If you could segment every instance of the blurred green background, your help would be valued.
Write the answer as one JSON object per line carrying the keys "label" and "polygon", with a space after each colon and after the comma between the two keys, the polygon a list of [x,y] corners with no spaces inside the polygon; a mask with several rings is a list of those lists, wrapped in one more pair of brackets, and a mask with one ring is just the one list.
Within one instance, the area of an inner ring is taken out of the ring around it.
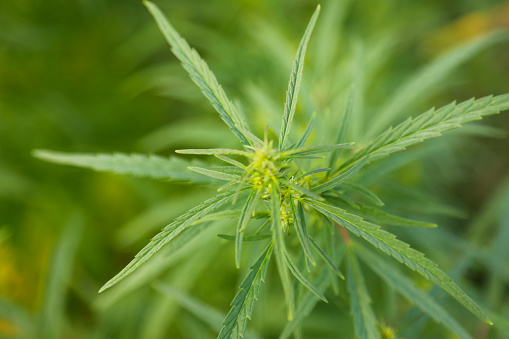
{"label": "blurred green background", "polygon": [[[0,1],[0,338],[214,338],[214,330],[189,312],[179,313],[177,303],[155,292],[149,283],[160,277],[172,281],[173,286],[204,300],[225,314],[245,271],[235,271],[230,249],[213,236],[205,239],[217,242],[214,262],[184,261],[181,257],[145,273],[142,277],[98,296],[101,285],[119,271],[157,230],[200,200],[214,193],[208,187],[193,187],[106,174],[45,163],[32,157],[32,150],[41,148],[77,152],[137,152],[170,155],[177,148],[236,147],[236,142],[177,62],[141,1],[100,0]],[[308,113],[340,107],[351,83],[351,70],[360,54],[366,59],[364,91],[365,110],[374,116],[406,79],[453,46],[500,29],[509,28],[509,2],[473,0],[431,1],[363,0],[359,1],[323,0],[321,18],[310,44],[302,111]],[[180,33],[202,54],[231,98],[238,99],[258,134],[273,112],[282,111],[287,83],[297,45],[317,0],[194,0],[190,1],[156,0]],[[444,137],[450,145],[405,167],[402,182],[427,189],[434,197],[447,204],[456,216],[442,220],[453,230],[479,247],[491,244],[492,236],[500,231],[496,220],[507,220],[509,181],[509,114],[490,117],[470,133]],[[420,113],[428,108],[475,97],[509,92],[509,39],[501,39],[471,56],[415,101],[407,115]],[[496,279],[481,262],[471,266],[467,272],[479,298],[508,316],[507,275]],[[262,338],[276,338],[284,322],[284,314],[258,320]],[[328,313],[307,326],[325,329],[317,338],[335,338],[332,318],[344,315]],[[456,267],[454,256],[436,260],[447,270]],[[472,231],[467,226],[478,221],[483,224]],[[172,275],[172,266],[179,266],[180,275]],[[484,293],[494,278],[496,287]]]}

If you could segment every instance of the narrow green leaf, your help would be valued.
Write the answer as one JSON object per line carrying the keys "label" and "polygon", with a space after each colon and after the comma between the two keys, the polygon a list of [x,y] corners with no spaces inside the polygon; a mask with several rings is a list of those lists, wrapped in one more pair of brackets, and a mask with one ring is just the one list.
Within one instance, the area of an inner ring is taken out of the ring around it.
{"label": "narrow green leaf", "polygon": [[327,299],[325,297],[300,271],[291,258],[287,252],[285,254],[285,259],[288,267],[296,279],[302,284],[309,290],[324,302],[328,303]]}
{"label": "narrow green leaf", "polygon": [[216,148],[217,149],[189,149],[177,150],[174,152],[181,154],[205,155],[219,155],[230,154],[239,155],[249,157],[253,156],[252,155],[252,154],[248,152],[234,149]]}
{"label": "narrow green leaf", "polygon": [[245,169],[246,167],[246,166],[239,162],[235,160],[220,154],[214,154],[215,156],[216,157],[221,160],[231,164],[232,165],[236,166],[242,169]]}
{"label": "narrow green leaf", "polygon": [[170,45],[174,54],[181,62],[184,68],[189,74],[191,78],[198,86],[202,92],[210,101],[213,106],[217,111],[222,119],[230,128],[243,144],[253,144],[261,142],[260,140],[252,139],[252,134],[247,132],[249,132],[244,120],[242,120],[233,103],[229,100],[216,78],[205,62],[196,51],[190,47],[186,40],[182,38],[155,4],[145,0],[144,3],[156,21],[161,31]]}
{"label": "narrow green leaf", "polygon": [[[336,138],[336,144],[340,144],[344,143],[350,122],[350,119],[352,114],[354,102],[354,92],[353,85],[347,102],[347,105],[340,124],[338,132]],[[335,151],[330,154],[329,168],[334,168],[338,157],[341,151]]]}
{"label": "narrow green leaf", "polygon": [[164,246],[197,221],[205,216],[232,198],[234,192],[226,192],[203,202],[203,203],[191,209],[176,219],[170,224],[163,228],[161,232],[151,239],[151,240],[135,257],[124,269],[111,279],[98,291],[101,292],[116,284],[144,263]]}
{"label": "narrow green leaf", "polygon": [[250,220],[255,209],[258,201],[264,190],[264,188],[258,190],[254,190],[249,194],[248,198],[243,207],[237,226],[236,230],[235,251],[235,259],[236,267],[240,268],[241,253],[242,247],[242,240],[244,233],[245,228]]}
{"label": "narrow green leaf", "polygon": [[306,177],[309,176],[320,173],[325,172],[331,169],[329,168],[320,168],[322,169],[318,169],[307,172],[298,177],[298,179],[301,179]]}
{"label": "narrow green leaf", "polygon": [[128,174],[139,177],[148,177],[158,179],[167,179],[172,181],[183,182],[206,183],[215,182],[210,179],[194,174],[186,169],[193,163],[177,157],[164,158],[160,156],[154,155],[133,154],[129,155],[120,153],[110,154],[65,153],[45,150],[36,150],[32,153],[36,158],[55,163],[93,169],[97,171],[114,173],[119,174]]}
{"label": "narrow green leaf", "polygon": [[443,324],[453,332],[463,339],[470,339],[472,338],[450,314],[438,303],[429,295],[416,287],[411,280],[403,275],[379,256],[365,248],[356,244],[356,251],[367,265],[388,284],[404,296],[411,302],[415,304],[425,313],[438,322]]}
{"label": "narrow green leaf", "polygon": [[345,182],[340,186],[357,194],[362,197],[366,200],[378,206],[383,206],[385,205],[381,199],[374,193],[370,190],[366,188],[367,187],[355,183],[349,182]]}
{"label": "narrow green leaf", "polygon": [[339,149],[350,148],[353,146],[353,143],[345,143],[343,144],[325,145],[315,146],[311,146],[299,148],[294,149],[280,153],[279,158],[281,159],[293,157],[297,157],[306,156],[312,154],[320,153],[329,152]]}
{"label": "narrow green leaf", "polygon": [[241,179],[239,175],[229,174],[215,170],[198,167],[194,167],[190,166],[192,167],[188,167],[188,169],[197,173],[210,177],[221,180],[237,182]]}
{"label": "narrow green leaf", "polygon": [[346,279],[342,273],[339,269],[332,261],[328,256],[326,253],[319,245],[310,235],[309,237],[309,241],[310,239],[311,243],[320,256],[326,263],[329,267],[336,275],[342,279]]}
{"label": "narrow green leaf", "polygon": [[378,223],[390,225],[395,226],[412,227],[423,228],[434,228],[438,225],[431,223],[413,220],[396,216],[376,208],[365,206],[360,207],[362,211],[366,212],[369,216],[371,218]]}
{"label": "narrow green leaf", "polygon": [[346,228],[354,234],[364,239],[387,254],[388,254],[442,288],[473,313],[482,320],[490,324],[492,323],[481,308],[449,277],[444,272],[437,268],[437,264],[424,257],[424,254],[411,248],[408,244],[396,239],[395,235],[383,230],[377,225],[365,221],[359,217],[334,206],[329,205],[319,201],[307,201],[312,207],[337,223]]}
{"label": "narrow green leaf", "polygon": [[381,337],[377,329],[377,320],[372,308],[371,307],[371,300],[364,281],[364,278],[352,248],[350,247],[347,252],[348,254],[348,274],[347,283],[351,298],[351,313],[353,317],[356,337],[360,339],[380,339]]}
{"label": "narrow green leaf", "polygon": [[233,300],[231,304],[232,307],[223,322],[222,328],[218,336],[218,339],[239,339],[243,337],[246,330],[247,320],[251,318],[255,301],[257,300],[260,291],[261,283],[264,282],[265,277],[272,252],[273,243],[271,243],[251,268],[251,271],[242,283],[239,291]]}
{"label": "narrow green leaf", "polygon": [[303,134],[299,140],[295,145],[293,148],[299,148],[303,147],[309,137],[310,134],[315,124],[316,112],[313,112],[313,113],[309,122]]}
{"label": "narrow green leaf", "polygon": [[283,149],[285,145],[293,119],[297,103],[301,80],[303,71],[305,54],[310,37],[320,11],[320,6],[318,6],[312,16],[300,43],[296,56],[290,79],[287,93],[279,139],[279,149]]}
{"label": "narrow green leaf", "polygon": [[[260,235],[244,236],[243,235],[242,241],[244,242],[248,242],[264,240],[272,238],[272,234],[258,234]],[[227,240],[235,241],[236,240],[236,236],[235,235],[217,234],[218,237]]]}
{"label": "narrow green leaf", "polygon": [[[293,218],[294,222],[293,222],[295,229],[303,250],[306,257],[306,264],[309,272],[309,268],[308,261],[311,265],[316,266],[316,263],[311,253],[309,243],[307,227],[304,213],[301,201],[292,201],[290,204]],[[296,208],[295,203],[298,203]]]}
{"label": "narrow green leaf", "polygon": [[280,179],[287,187],[292,189],[302,194],[318,200],[322,200],[324,199],[315,193],[303,187],[291,182],[291,181],[284,179]]}
{"label": "narrow green leaf", "polygon": [[[286,324],[279,338],[280,339],[285,339],[289,338],[292,333],[296,330],[312,310],[320,299],[314,294],[310,291],[306,291],[302,297],[299,301],[297,309],[296,308],[294,319]],[[320,272],[319,276],[314,282],[314,284],[321,293],[324,293],[328,287],[330,283],[329,278],[329,271],[325,266]],[[344,254],[344,247],[342,247],[340,252],[333,258],[333,265],[338,267],[340,261]]]}
{"label": "narrow green leaf", "polygon": [[346,169],[351,167],[363,160],[369,157],[369,162],[398,151],[404,150],[408,147],[414,144],[419,143],[427,139],[440,136],[442,132],[461,127],[461,124],[482,119],[485,116],[499,113],[501,111],[509,109],[509,94],[505,94],[494,97],[489,96],[478,99],[471,99],[463,102],[458,105],[454,102],[441,108],[436,111],[432,109],[422,114],[415,118],[409,118],[394,128],[390,128],[371,143],[360,151],[356,153],[347,161],[342,165],[341,169]]}
{"label": "narrow green leaf", "polygon": [[337,186],[349,179],[359,171],[367,162],[369,158],[364,158],[363,160],[358,162],[353,166],[344,169],[337,175],[332,178],[328,181],[324,183],[314,187],[310,190],[318,194],[319,193],[332,189]]}
{"label": "narrow green leaf", "polygon": [[286,252],[285,242],[283,237],[284,235],[281,223],[280,208],[280,194],[277,189],[277,183],[273,182],[271,184],[271,210],[272,230],[275,241],[275,246],[276,258],[278,269],[286,299],[287,311],[287,317],[290,322],[293,318],[295,307],[295,294],[289,274],[285,256]]}

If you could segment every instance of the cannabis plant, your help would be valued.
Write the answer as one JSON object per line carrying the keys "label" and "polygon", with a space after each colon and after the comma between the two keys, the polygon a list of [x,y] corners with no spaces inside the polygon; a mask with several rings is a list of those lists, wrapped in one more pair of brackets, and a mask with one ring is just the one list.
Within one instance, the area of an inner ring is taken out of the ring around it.
{"label": "cannabis plant", "polygon": [[[485,312],[445,273],[432,261],[387,230],[387,226],[417,227],[432,228],[436,224],[404,218],[388,212],[378,195],[361,180],[363,171],[377,171],[378,160],[466,123],[509,109],[509,94],[472,99],[458,104],[454,102],[438,109],[431,109],[414,118],[409,118],[381,133],[366,145],[359,145],[347,139],[350,123],[354,118],[356,95],[350,95],[338,126],[328,126],[327,135],[334,131],[334,138],[326,144],[312,145],[310,141],[316,119],[320,119],[320,112],[314,113],[303,132],[298,135],[292,128],[302,79],[306,49],[320,11],[318,5],[300,41],[290,78],[279,131],[266,127],[262,137],[254,134],[241,110],[230,100],[207,65],[171,25],[155,4],[145,2],[175,55],[240,143],[239,148],[185,149],[176,152],[186,156],[166,158],[154,155],[97,154],[69,154],[39,150],[34,154],[39,158],[58,163],[92,168],[98,170],[167,180],[211,185],[217,187],[218,194],[184,213],[168,225],[145,246],[126,267],[103,286],[100,292],[112,287],[138,268],[169,243],[171,252],[189,242],[208,226],[217,223],[227,224],[231,232],[218,236],[234,242],[235,254],[233,261],[238,269],[242,266],[246,242],[258,242],[263,244],[240,287],[222,324],[218,338],[243,338],[273,256],[284,292],[288,323],[280,336],[286,338],[294,332],[298,335],[301,321],[319,301],[328,302],[324,292],[338,289],[338,279],[346,279],[355,331],[357,338],[385,338],[394,337],[391,331],[378,321],[372,305],[359,259],[391,286],[426,314],[462,338],[471,337],[438,301],[416,287],[411,280],[390,264],[388,255],[443,289],[476,316],[488,324],[493,324]],[[203,160],[204,156],[211,156],[221,161],[221,165]],[[370,122],[373,131],[378,128],[375,120]],[[191,155],[200,156],[193,160],[187,160]]]}

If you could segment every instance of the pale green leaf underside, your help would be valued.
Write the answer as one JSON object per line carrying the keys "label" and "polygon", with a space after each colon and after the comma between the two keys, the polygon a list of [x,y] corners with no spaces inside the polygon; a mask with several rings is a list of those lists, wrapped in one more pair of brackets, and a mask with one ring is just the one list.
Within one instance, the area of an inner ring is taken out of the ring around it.
{"label": "pale green leaf underside", "polygon": [[143,1],[156,21],[161,31],[172,48],[172,51],[181,62],[183,67],[189,74],[191,78],[198,86],[204,95],[209,99],[211,103],[225,123],[229,126],[235,135],[245,144],[261,143],[259,140],[252,140],[253,135],[249,133],[246,123],[240,117],[234,105],[228,98],[214,75],[205,62],[195,50],[191,48],[185,39],[180,36],[157,6],[149,1]]}
{"label": "pale green leaf underside", "polygon": [[105,284],[100,290],[101,292],[116,284],[139,267],[163,247],[197,221],[204,217],[218,207],[230,200],[236,192],[228,192],[216,196],[191,209],[176,219],[170,224],[163,228],[162,231],[152,238],[150,242],[139,252],[131,262],[114,277]]}
{"label": "pale green leaf underside", "polygon": [[472,338],[445,309],[430,296],[415,286],[411,280],[403,275],[380,257],[367,249],[356,245],[355,249],[365,263],[387,283],[413,303],[414,303],[425,313],[438,322],[443,324],[448,328],[459,336],[464,339],[470,339]]}
{"label": "pale green leaf underside", "polygon": [[67,153],[44,150],[34,150],[34,156],[40,159],[55,163],[68,165],[92,169],[97,171],[114,173],[119,174],[127,174],[139,177],[147,177],[157,179],[163,179],[180,182],[208,183],[216,181],[193,173],[187,169],[192,163],[186,160],[176,157],[167,158],[155,155],[133,154],[124,154],[120,153],[108,154],[72,153]]}
{"label": "pale green leaf underside", "polygon": [[348,256],[348,275],[347,282],[348,288],[351,298],[351,313],[353,317],[356,337],[360,339],[381,339],[380,335],[377,329],[377,320],[371,306],[371,300],[366,287],[363,276],[356,258],[351,248],[347,250]]}
{"label": "pale green leaf underside", "polygon": [[484,321],[491,324],[490,320],[480,307],[449,277],[442,271],[438,269],[436,264],[430,260],[424,257],[422,253],[413,249],[407,244],[397,239],[396,236],[382,229],[377,225],[365,221],[361,218],[355,215],[348,213],[344,210],[318,201],[307,201],[311,206],[340,225],[344,227],[356,235],[363,238],[370,243],[384,252],[390,255],[413,270],[418,272],[427,279],[432,281],[447,292],[478,317]]}
{"label": "pale green leaf underside", "polygon": [[403,150],[412,145],[423,141],[427,139],[440,136],[442,132],[461,127],[461,124],[481,119],[485,116],[500,113],[498,112],[509,109],[509,94],[497,96],[489,96],[478,99],[471,99],[459,104],[454,102],[437,110],[432,109],[422,114],[415,118],[409,118],[394,128],[389,129],[343,164],[342,168],[350,167],[368,157],[370,161],[383,157],[395,152]]}
{"label": "pale green leaf underside", "polygon": [[283,149],[285,145],[288,136],[295,111],[296,108],[304,64],[304,60],[308,43],[320,11],[320,6],[318,6],[315,11],[308,25],[299,45],[291,75],[287,92],[282,122],[279,139],[279,149]]}
{"label": "pale green leaf underside", "polygon": [[273,243],[271,243],[251,268],[251,270],[248,275],[242,283],[239,291],[233,300],[231,304],[232,307],[223,322],[223,326],[218,336],[218,339],[239,339],[243,337],[246,330],[247,322],[251,317],[253,311],[254,303],[257,299],[260,291],[261,283],[264,282],[265,277],[272,252]]}

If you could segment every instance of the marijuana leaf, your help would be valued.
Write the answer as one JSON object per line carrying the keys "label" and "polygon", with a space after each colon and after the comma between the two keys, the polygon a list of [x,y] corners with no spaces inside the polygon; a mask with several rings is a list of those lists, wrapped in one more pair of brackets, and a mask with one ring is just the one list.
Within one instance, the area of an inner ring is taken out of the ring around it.
{"label": "marijuana leaf", "polygon": [[311,206],[335,222],[344,227],[356,235],[363,238],[379,249],[393,257],[413,270],[418,272],[427,279],[432,281],[446,291],[473,313],[482,320],[492,325],[492,323],[480,307],[455,283],[429,259],[425,258],[423,254],[411,248],[408,244],[396,239],[395,235],[383,230],[377,225],[365,221],[361,218],[342,209],[317,201],[307,201]]}
{"label": "marijuana leaf", "polygon": [[282,123],[279,138],[279,149],[281,150],[284,148],[290,129],[293,119],[296,107],[301,83],[304,64],[304,60],[308,43],[320,11],[320,6],[317,7],[307,27],[298,49],[295,60],[290,79],[285,103]]}
{"label": "marijuana leaf", "polygon": [[233,300],[231,304],[232,307],[223,322],[223,326],[218,336],[218,339],[239,339],[243,337],[246,330],[247,320],[250,319],[253,311],[254,303],[259,296],[261,283],[264,282],[265,277],[272,252],[273,244],[272,242],[253,265],[250,272],[241,285],[239,291]]}
{"label": "marijuana leaf", "polygon": [[192,163],[186,160],[176,157],[166,158],[156,155],[134,154],[129,155],[120,153],[110,154],[94,154],[66,153],[43,150],[35,150],[33,153],[35,157],[54,163],[62,164],[93,169],[94,170],[114,173],[119,174],[128,174],[139,177],[148,177],[158,179],[165,179],[179,182],[210,183],[216,181],[205,177],[193,174],[186,169],[192,164],[202,164],[196,161]]}

